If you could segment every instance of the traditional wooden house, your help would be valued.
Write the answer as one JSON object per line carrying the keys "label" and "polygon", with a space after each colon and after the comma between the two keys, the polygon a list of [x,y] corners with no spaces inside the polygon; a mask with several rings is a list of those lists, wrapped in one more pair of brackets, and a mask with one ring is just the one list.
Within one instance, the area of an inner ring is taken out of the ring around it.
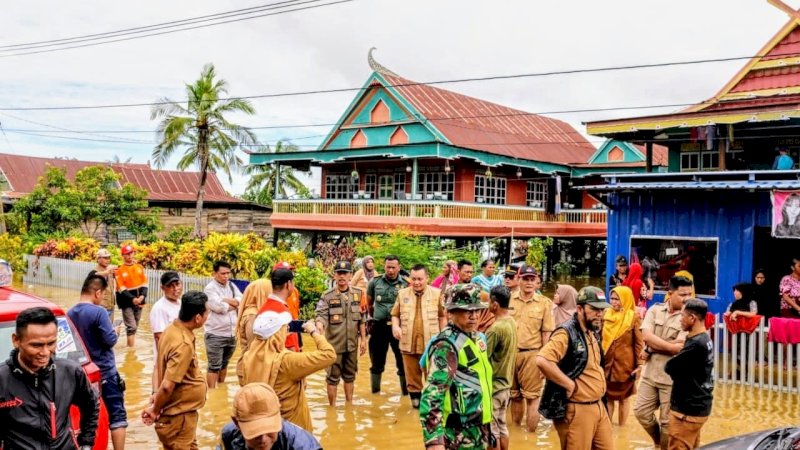
{"label": "traditional wooden house", "polygon": [[274,164],[306,170],[311,166],[321,166],[321,194],[315,199],[275,199],[271,222],[274,230],[328,232],[381,232],[399,225],[419,234],[460,238],[553,236],[603,238],[606,230],[606,214],[596,200],[570,189],[574,171],[579,177],[606,172],[615,164],[637,165],[628,152],[618,161],[605,159],[602,164],[588,164],[598,150],[566,122],[503,106],[404,78],[377,64],[369,54],[372,73],[334,127],[316,150],[282,153],[252,153],[249,164]]}
{"label": "traditional wooden house", "polygon": [[[123,163],[119,164],[5,154],[0,154],[0,196],[5,206],[12,208],[15,200],[32,191],[40,177],[45,174],[50,166],[65,169],[68,178],[74,178],[75,173],[88,166],[99,165],[110,167],[119,174],[121,183],[128,182],[146,191],[149,208],[160,208],[158,217],[166,232],[177,226],[194,226],[195,210],[199,172],[156,170],[145,164]],[[205,193],[202,227],[204,232],[235,232],[239,233],[254,232],[264,235],[272,234],[269,222],[270,209],[232,196],[226,192],[214,173],[208,175]],[[111,241],[127,238],[124,230],[110,231],[105,239]]]}
{"label": "traditional wooden house", "polygon": [[[777,282],[788,273],[792,259],[800,257],[800,232],[794,232],[797,218],[790,209],[800,205],[800,199],[792,200],[800,188],[800,171],[796,170],[800,147],[800,38],[800,14],[777,0],[772,1],[790,14],[790,19],[762,49],[712,98],[674,114],[599,121],[587,123],[587,133],[652,147],[655,142],[668,148],[668,174],[606,175],[604,182],[583,188],[605,202],[609,208],[607,267],[614,268],[614,257],[619,254],[647,262],[653,269],[651,274],[660,290],[664,290],[667,281],[677,270],[688,270],[695,277],[698,295],[709,300],[711,310],[723,312],[732,298],[732,286],[738,282],[752,280],[753,271],[758,268],[766,269],[777,302]],[[795,164],[791,170],[771,170],[779,148],[785,150],[793,157]],[[655,152],[646,151],[649,160]]]}

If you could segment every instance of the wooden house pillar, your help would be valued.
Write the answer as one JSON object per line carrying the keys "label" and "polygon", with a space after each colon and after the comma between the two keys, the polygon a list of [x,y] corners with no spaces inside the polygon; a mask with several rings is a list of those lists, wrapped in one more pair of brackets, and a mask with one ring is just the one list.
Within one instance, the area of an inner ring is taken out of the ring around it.
{"label": "wooden house pillar", "polygon": [[651,172],[653,171],[653,141],[649,141],[645,143],[646,149],[646,172],[650,173]]}

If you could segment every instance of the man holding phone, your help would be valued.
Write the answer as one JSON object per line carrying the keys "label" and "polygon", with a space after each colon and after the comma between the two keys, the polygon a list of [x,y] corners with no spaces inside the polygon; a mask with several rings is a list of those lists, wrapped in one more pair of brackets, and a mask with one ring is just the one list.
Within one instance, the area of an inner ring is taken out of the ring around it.
{"label": "man holding phone", "polygon": [[82,286],[80,301],[66,313],[77,329],[93,361],[101,371],[101,394],[109,415],[109,425],[114,450],[124,449],[127,424],[127,414],[124,403],[125,384],[118,372],[113,349],[117,342],[121,329],[121,320],[114,329],[105,309],[101,306],[108,286],[106,278],[99,274],[92,274],[87,277]]}

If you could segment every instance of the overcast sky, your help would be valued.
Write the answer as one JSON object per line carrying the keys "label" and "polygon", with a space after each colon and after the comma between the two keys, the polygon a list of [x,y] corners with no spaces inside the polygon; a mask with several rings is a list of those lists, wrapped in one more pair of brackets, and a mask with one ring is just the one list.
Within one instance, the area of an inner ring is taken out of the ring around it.
{"label": "overcast sky", "polygon": [[[152,102],[162,97],[184,100],[183,85],[196,79],[204,63],[213,62],[235,96],[359,87],[368,78],[367,50],[377,46],[376,60],[405,78],[421,82],[450,79],[754,55],[788,18],[765,0],[673,0],[667,3],[636,0],[570,1],[547,2],[527,0],[363,0],[166,35],[49,53],[4,57],[3,46],[119,30],[266,4],[273,1],[143,1],[123,3],[103,1],[57,2],[32,0],[5,3],[0,21],[0,108],[93,105]],[[694,103],[712,96],[743,65],[744,61],[671,67],[451,84],[441,87],[530,112]],[[7,136],[0,136],[0,152],[103,161],[115,156],[143,163],[151,159],[156,122],[149,120],[149,106],[107,109],[39,111],[0,111],[0,122]],[[335,122],[352,99],[354,92],[252,100],[258,114],[234,119],[247,126],[300,125]],[[260,139],[268,144],[285,138],[309,150],[330,130],[330,126],[257,130]],[[554,114],[584,132],[583,121],[669,112],[677,107],[646,110]],[[241,176],[231,184],[221,177],[232,193],[242,193],[246,180]],[[134,141],[123,143],[68,139],[64,138]],[[92,134],[74,134],[62,130],[96,132]],[[133,131],[124,134],[103,131]],[[597,146],[600,138],[589,138]]]}

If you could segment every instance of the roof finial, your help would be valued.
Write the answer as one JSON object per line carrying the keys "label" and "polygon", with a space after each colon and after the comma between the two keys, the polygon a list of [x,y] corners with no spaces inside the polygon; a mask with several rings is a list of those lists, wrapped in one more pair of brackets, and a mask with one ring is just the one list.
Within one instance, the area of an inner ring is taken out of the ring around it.
{"label": "roof finial", "polygon": [[371,69],[374,71],[384,75],[396,76],[397,77],[398,75],[380,64],[374,59],[373,55],[373,51],[378,49],[374,48],[376,47],[371,47],[368,53],[368,63]]}
{"label": "roof finial", "polygon": [[767,0],[769,4],[771,4],[785,13],[795,20],[800,21],[800,10],[796,10],[792,7],[787,4],[782,0]]}

